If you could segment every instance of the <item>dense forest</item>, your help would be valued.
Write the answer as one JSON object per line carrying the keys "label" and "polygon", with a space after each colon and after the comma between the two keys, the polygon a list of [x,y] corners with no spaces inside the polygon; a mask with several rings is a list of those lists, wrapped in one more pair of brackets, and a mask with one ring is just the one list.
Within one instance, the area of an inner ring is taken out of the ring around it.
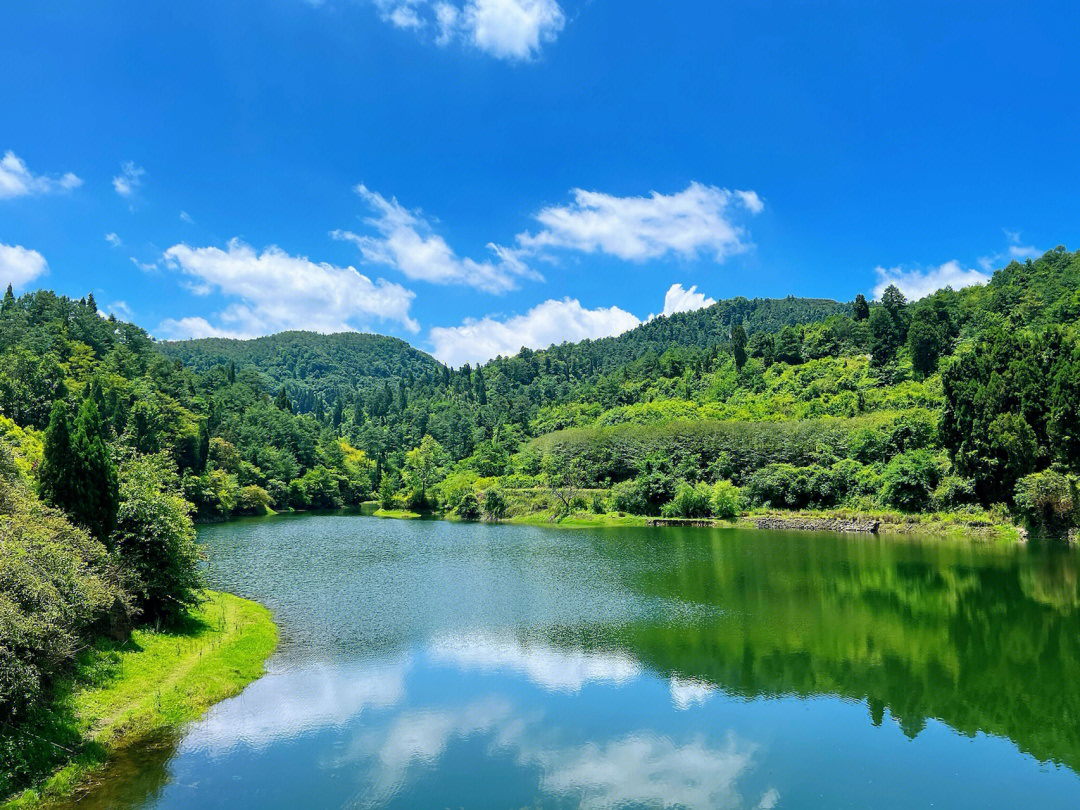
{"label": "dense forest", "polygon": [[[943,290],[911,303],[893,286],[876,302],[732,299],[703,310],[658,318],[622,336],[521,352],[477,367],[449,368],[399,340],[371,335],[288,333],[252,341],[155,342],[142,328],[100,314],[92,296],[77,301],[42,290],[15,297],[9,287],[0,308],[0,709],[6,729],[33,716],[53,677],[67,666],[87,637],[144,622],[169,622],[197,600],[200,584],[193,522],[275,510],[336,508],[376,500],[383,509],[439,510],[464,520],[529,515],[556,521],[576,512],[728,518],[750,510],[845,508],[1022,520],[1035,531],[1062,537],[1076,525],[1080,440],[1080,254],[1057,248],[1038,259],[1007,265],[985,286]],[[27,743],[18,733],[2,731],[0,745],[12,756]]]}

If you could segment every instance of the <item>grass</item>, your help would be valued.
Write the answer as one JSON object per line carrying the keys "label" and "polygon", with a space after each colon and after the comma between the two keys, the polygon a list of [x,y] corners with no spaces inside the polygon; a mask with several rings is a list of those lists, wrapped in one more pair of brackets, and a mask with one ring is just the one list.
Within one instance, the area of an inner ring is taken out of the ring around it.
{"label": "grass", "polygon": [[[25,743],[19,749],[25,760],[17,776],[37,784],[3,805],[8,810],[39,807],[82,790],[92,781],[93,776],[119,749],[179,728],[203,715],[211,705],[239,693],[243,687],[263,674],[265,662],[276,646],[279,634],[268,610],[261,605],[229,594],[206,592],[206,601],[191,613],[182,626],[169,631],[136,630],[125,644],[103,640],[81,654],[73,676],[57,685],[54,701],[23,733]],[[12,776],[5,763],[4,779]]]}
{"label": "grass", "polygon": [[385,509],[380,508],[373,513],[375,517],[397,519],[415,519],[423,517],[419,513],[407,510]]}
{"label": "grass", "polygon": [[646,517],[619,513],[596,514],[591,512],[577,511],[561,518],[554,510],[543,510],[510,517],[501,522],[522,525],[553,526],[564,528],[584,528],[630,526],[646,526]]}

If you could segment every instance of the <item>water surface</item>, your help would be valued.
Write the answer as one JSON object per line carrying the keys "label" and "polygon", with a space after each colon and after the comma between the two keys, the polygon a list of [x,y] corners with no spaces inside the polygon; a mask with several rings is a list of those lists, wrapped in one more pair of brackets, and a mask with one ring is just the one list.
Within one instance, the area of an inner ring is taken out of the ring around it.
{"label": "water surface", "polygon": [[267,674],[236,698],[220,704],[178,739],[146,747],[117,763],[79,808],[845,808],[1074,808],[1080,806],[1080,603],[1077,555],[1073,552],[816,534],[694,529],[560,530],[337,516],[280,516],[206,527],[199,534],[211,551],[210,578],[215,586],[260,600],[275,612],[283,642]]}

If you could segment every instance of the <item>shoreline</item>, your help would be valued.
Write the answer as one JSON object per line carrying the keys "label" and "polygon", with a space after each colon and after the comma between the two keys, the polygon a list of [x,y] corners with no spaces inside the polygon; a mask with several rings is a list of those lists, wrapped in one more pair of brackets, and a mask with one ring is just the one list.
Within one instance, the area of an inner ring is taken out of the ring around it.
{"label": "shoreline", "polygon": [[164,631],[137,628],[123,645],[101,639],[81,656],[74,674],[56,686],[57,696],[48,710],[79,731],[79,739],[72,748],[40,736],[41,742],[71,753],[57,762],[32,786],[0,800],[0,807],[10,810],[47,807],[93,789],[94,777],[121,752],[142,742],[179,730],[201,717],[211,706],[237,694],[265,673],[265,663],[278,644],[278,630],[268,609],[257,603],[231,594],[206,591],[206,601],[193,610],[183,628]]}

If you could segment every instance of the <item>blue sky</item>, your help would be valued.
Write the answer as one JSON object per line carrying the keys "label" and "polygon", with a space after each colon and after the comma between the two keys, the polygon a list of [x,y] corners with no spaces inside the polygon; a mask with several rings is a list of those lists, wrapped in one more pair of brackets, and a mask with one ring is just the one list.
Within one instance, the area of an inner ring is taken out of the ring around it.
{"label": "blue sky", "polygon": [[92,291],[100,305],[164,338],[217,334],[258,335],[287,328],[360,329],[398,335],[454,364],[560,340],[616,333],[652,315],[735,295],[852,297],[894,279],[915,296],[941,285],[979,282],[989,268],[1059,245],[1080,247],[1080,66],[1076,42],[1080,13],[1075,3],[693,2],[662,4],[622,0],[267,0],[158,3],[37,0],[0,7],[0,276],[22,290],[45,286],[76,297]]}

